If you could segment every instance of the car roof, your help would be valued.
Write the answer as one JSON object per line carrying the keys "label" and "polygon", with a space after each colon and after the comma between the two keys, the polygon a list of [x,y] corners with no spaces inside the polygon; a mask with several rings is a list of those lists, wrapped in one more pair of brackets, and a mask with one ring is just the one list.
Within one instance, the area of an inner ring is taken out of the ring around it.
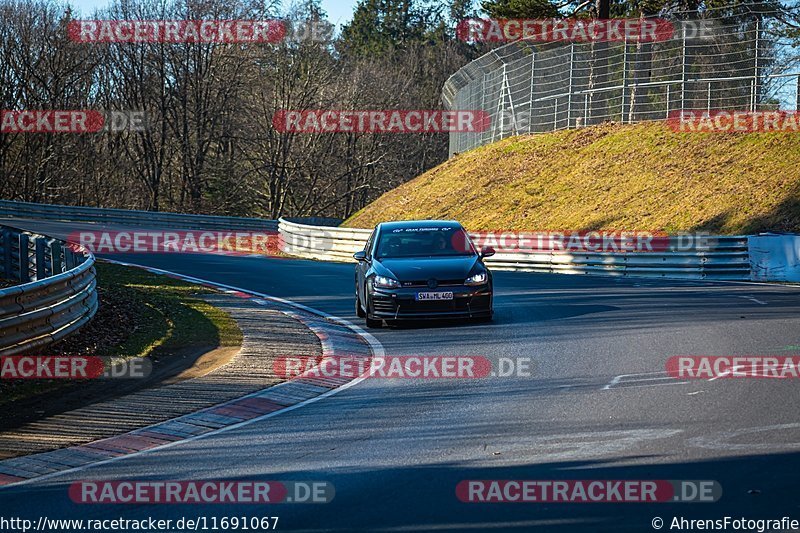
{"label": "car roof", "polygon": [[462,228],[460,222],[449,220],[412,220],[410,221],[403,221],[383,222],[378,225],[381,230],[391,230],[396,229],[432,227],[441,228]]}

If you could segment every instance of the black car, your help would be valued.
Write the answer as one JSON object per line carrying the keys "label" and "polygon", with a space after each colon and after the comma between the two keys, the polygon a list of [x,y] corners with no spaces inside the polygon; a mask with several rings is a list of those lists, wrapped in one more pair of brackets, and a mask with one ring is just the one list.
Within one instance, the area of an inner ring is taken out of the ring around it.
{"label": "black car", "polygon": [[477,252],[464,228],[456,221],[424,221],[383,222],[374,228],[364,249],[353,256],[357,261],[355,276],[356,311],[359,317],[366,318],[367,327],[380,327],[384,321],[433,317],[444,318],[476,318],[491,320],[493,312],[493,286],[491,273],[481,260],[496,253],[489,247]]}

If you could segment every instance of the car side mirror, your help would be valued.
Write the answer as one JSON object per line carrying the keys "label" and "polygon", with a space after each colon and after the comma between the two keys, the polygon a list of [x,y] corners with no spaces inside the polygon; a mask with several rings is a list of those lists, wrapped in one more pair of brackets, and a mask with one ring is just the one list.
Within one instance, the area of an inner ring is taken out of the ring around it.
{"label": "car side mirror", "polygon": [[367,260],[366,255],[366,251],[362,250],[357,252],[353,254],[353,258],[360,262],[365,261]]}
{"label": "car side mirror", "polygon": [[480,257],[482,258],[494,256],[496,252],[495,249],[489,246],[485,246],[487,247],[483,247],[480,253]]}

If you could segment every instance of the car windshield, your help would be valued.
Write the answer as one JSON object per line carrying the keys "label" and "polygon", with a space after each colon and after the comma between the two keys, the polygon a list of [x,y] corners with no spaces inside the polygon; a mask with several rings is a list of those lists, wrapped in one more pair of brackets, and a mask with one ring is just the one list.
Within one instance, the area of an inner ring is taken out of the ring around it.
{"label": "car windshield", "polygon": [[467,234],[461,227],[420,227],[418,228],[399,228],[386,231],[380,237],[375,254],[377,258],[390,258],[448,256],[467,256],[477,254]]}

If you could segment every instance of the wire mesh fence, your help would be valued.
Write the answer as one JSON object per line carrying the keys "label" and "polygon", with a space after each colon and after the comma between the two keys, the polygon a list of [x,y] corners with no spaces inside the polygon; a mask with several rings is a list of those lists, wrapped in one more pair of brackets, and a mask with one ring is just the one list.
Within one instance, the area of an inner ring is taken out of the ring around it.
{"label": "wire mesh fence", "polygon": [[495,49],[465,66],[447,80],[441,97],[448,109],[483,110],[492,116],[491,126],[482,132],[450,133],[450,155],[517,134],[541,133],[611,121],[626,123],[666,119],[673,112],[684,110],[787,110],[800,108],[800,54],[785,35],[786,26],[779,19],[757,12],[745,5],[724,12],[681,12],[665,17],[672,22],[674,30],[671,38],[657,42],[598,42],[546,43],[518,40]]}

